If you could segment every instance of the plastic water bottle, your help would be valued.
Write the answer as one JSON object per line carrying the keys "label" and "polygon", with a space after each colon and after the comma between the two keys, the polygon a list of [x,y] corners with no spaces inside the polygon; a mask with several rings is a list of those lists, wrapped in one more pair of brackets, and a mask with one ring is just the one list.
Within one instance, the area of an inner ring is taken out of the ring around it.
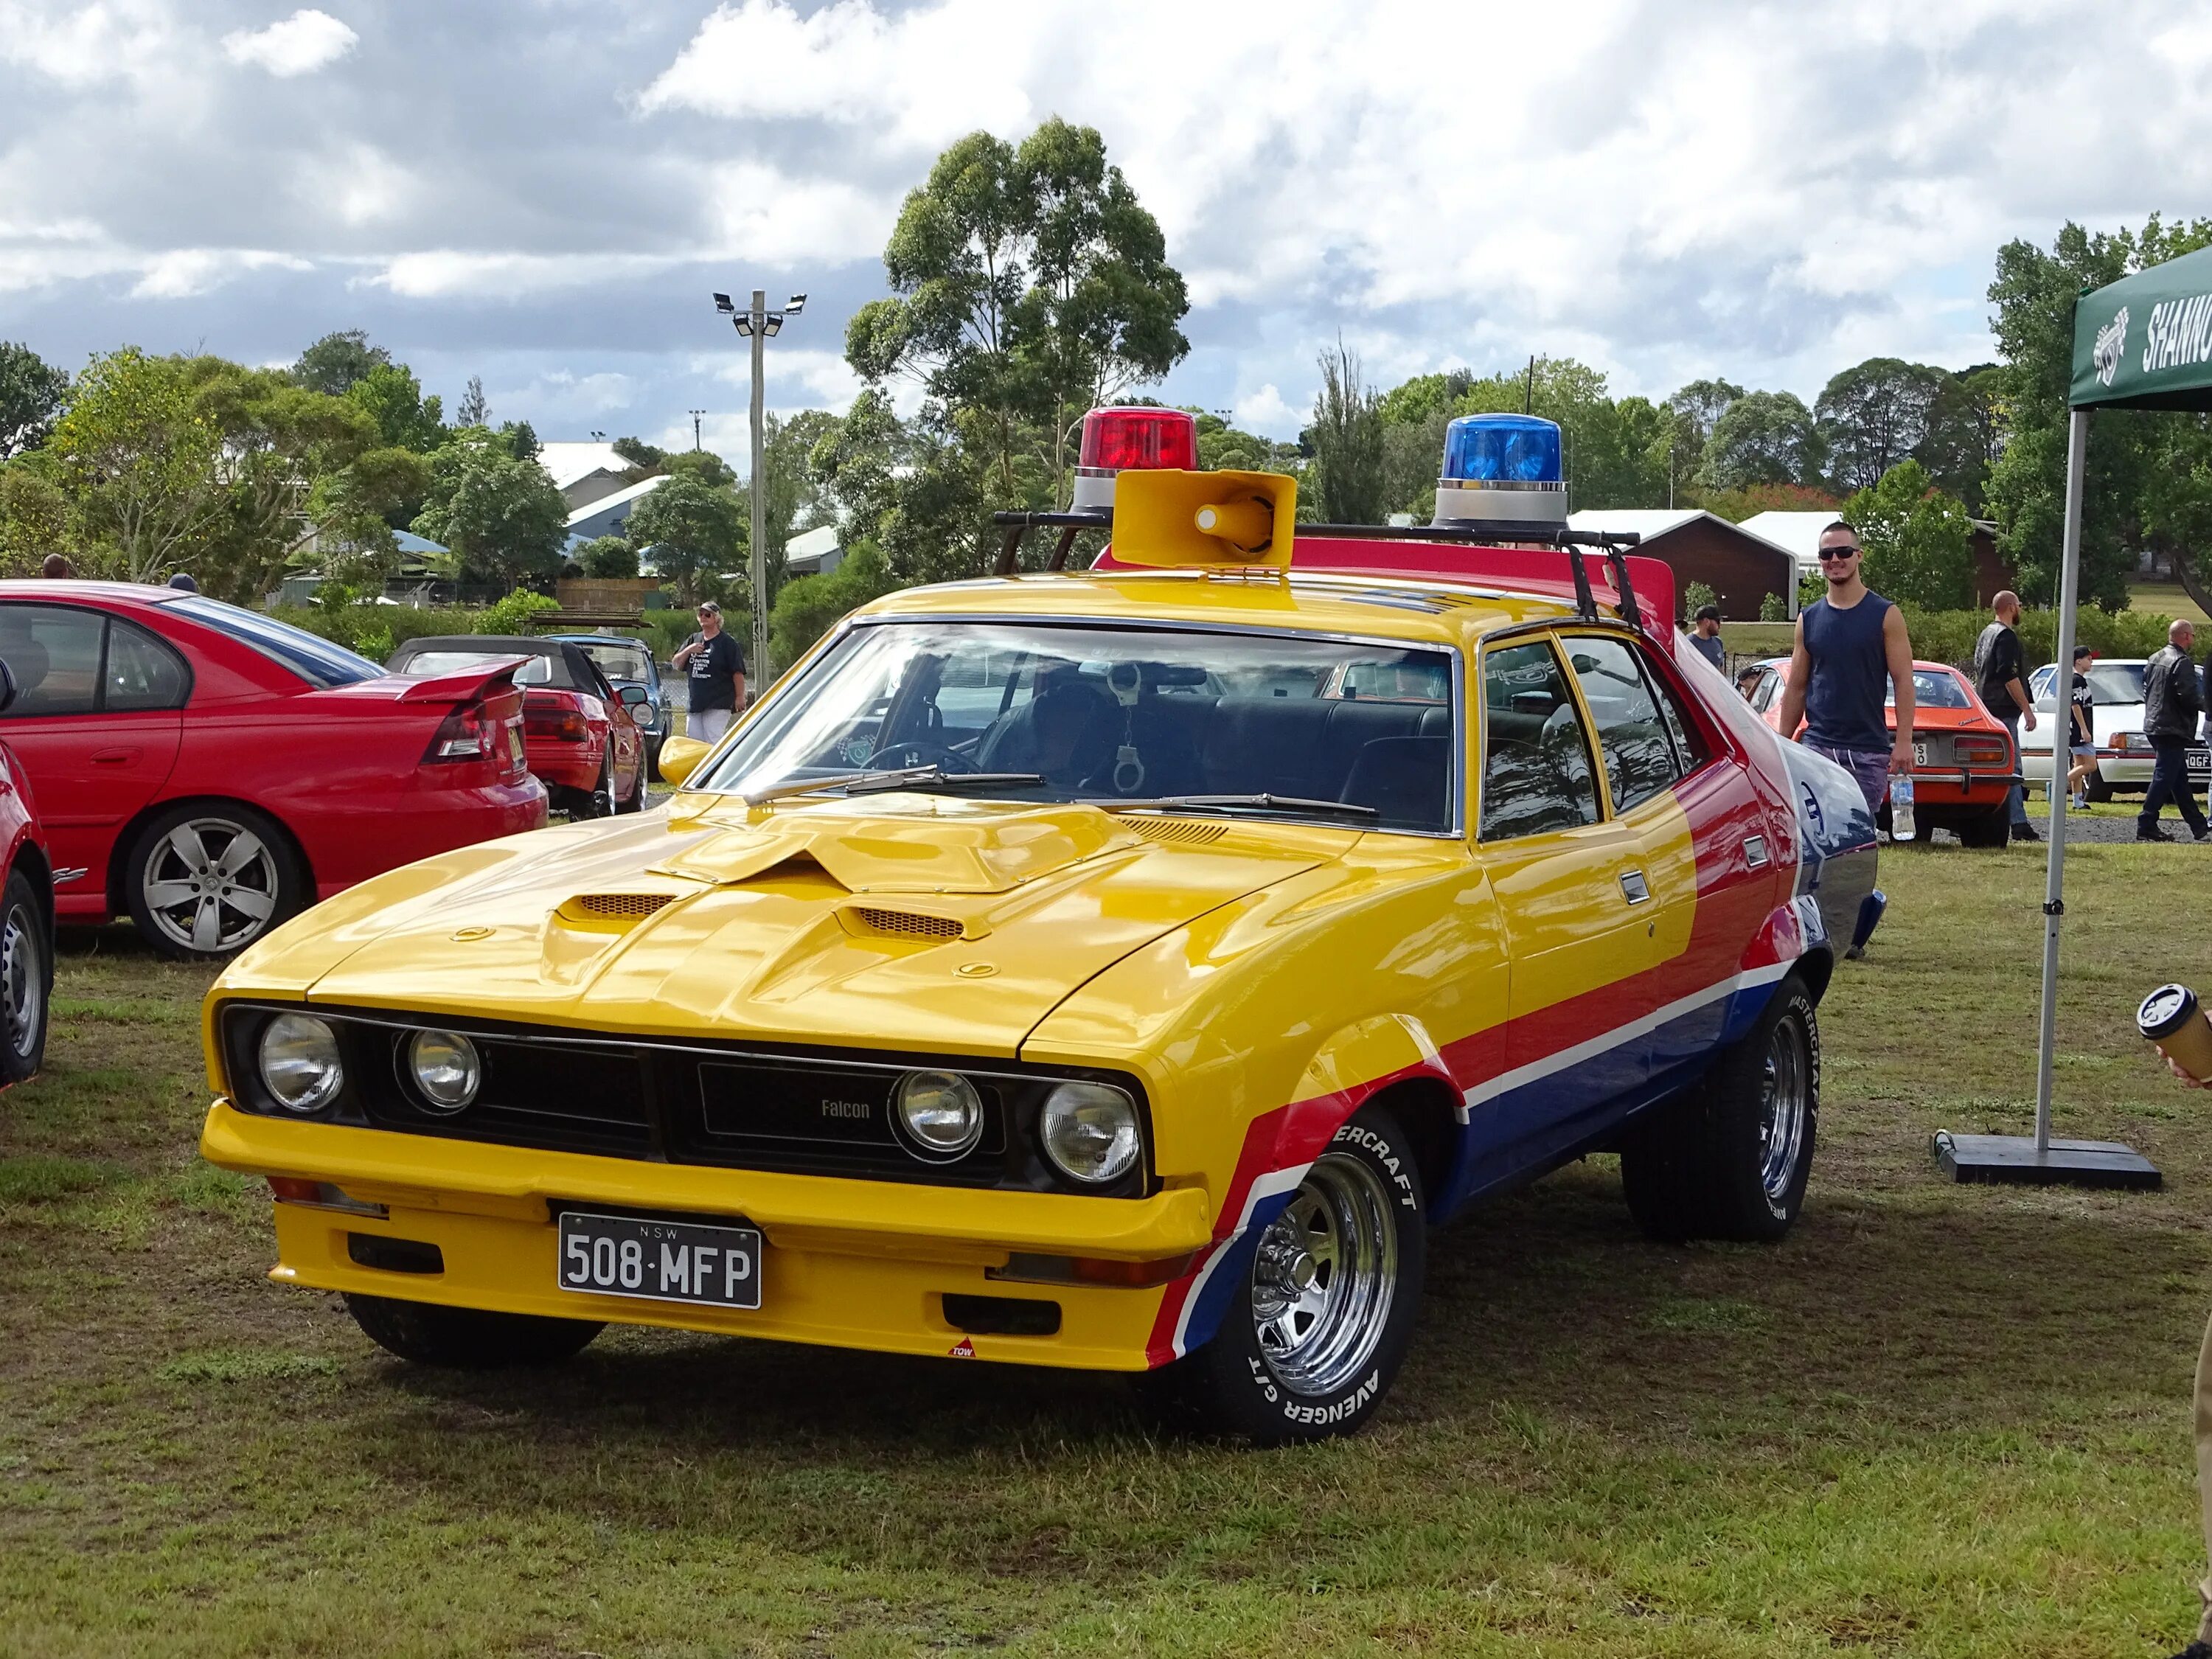
{"label": "plastic water bottle", "polygon": [[1915,839],[1914,797],[1912,780],[1909,776],[1900,775],[1893,778],[1890,787],[1890,802],[1892,815],[1892,831],[1894,840],[1909,841]]}

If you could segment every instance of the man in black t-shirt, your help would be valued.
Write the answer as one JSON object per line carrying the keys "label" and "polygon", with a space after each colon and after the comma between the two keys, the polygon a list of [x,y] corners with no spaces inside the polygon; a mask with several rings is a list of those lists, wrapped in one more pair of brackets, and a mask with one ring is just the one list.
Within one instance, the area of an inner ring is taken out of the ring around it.
{"label": "man in black t-shirt", "polygon": [[2076,809],[2086,810],[2089,804],[2087,792],[2090,780],[2098,775],[2095,746],[2094,696],[2086,672],[2094,660],[2094,652],[2087,646],[2076,646],[2074,650],[2068,743],[2072,759],[2068,775],[2068,786]]}
{"label": "man in black t-shirt", "polygon": [[[2024,651],[2014,626],[2021,607],[2018,595],[2008,590],[1997,592],[1991,605],[1995,619],[1984,631],[1977,643],[1974,661],[1977,691],[1993,715],[2004,724],[2013,740],[2015,763],[2019,757],[2019,734],[2023,724],[2027,731],[2036,730],[2036,718],[2025,683],[2027,670]],[[2027,816],[2024,789],[2016,784],[2008,791],[2007,803],[2014,841],[2039,841]]]}
{"label": "man in black t-shirt", "polygon": [[727,732],[744,698],[745,664],[736,641],[723,630],[720,606],[710,600],[702,602],[696,612],[701,631],[672,656],[671,667],[688,670],[687,736],[712,744]]}

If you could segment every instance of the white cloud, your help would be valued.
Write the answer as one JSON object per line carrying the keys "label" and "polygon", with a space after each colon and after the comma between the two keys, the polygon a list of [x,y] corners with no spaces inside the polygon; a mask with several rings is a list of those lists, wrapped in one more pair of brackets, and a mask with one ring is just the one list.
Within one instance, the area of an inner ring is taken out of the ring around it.
{"label": "white cloud", "polygon": [[208,293],[243,272],[270,269],[302,271],[313,269],[310,261],[289,253],[262,250],[195,248],[172,250],[152,256],[131,294],[135,298],[171,299],[189,297]]}
{"label": "white cloud", "polygon": [[791,178],[758,162],[741,161],[712,169],[707,190],[708,220],[723,250],[734,259],[781,265],[872,258],[880,253],[896,220],[899,198],[897,192],[876,192],[831,178]]}
{"label": "white cloud", "polygon": [[34,0],[0,3],[0,63],[22,65],[70,88],[89,87],[118,77],[138,78],[160,70],[182,47],[167,8],[157,0],[94,0],[94,3],[39,3]]}
{"label": "white cloud", "polygon": [[465,298],[511,300],[548,291],[646,276],[678,262],[672,257],[596,253],[539,254],[439,249],[396,255],[383,262],[383,270],[356,282],[389,289],[394,294],[411,299]]}
{"label": "white cloud", "polygon": [[1274,384],[1268,383],[1236,400],[1231,418],[1239,428],[1279,437],[1291,435],[1303,423],[1300,413],[1287,404]]}
{"label": "white cloud", "polygon": [[283,79],[321,70],[353,49],[360,37],[347,24],[319,9],[303,9],[258,31],[237,30],[222,37],[222,46],[227,57],[235,64],[258,67]]}

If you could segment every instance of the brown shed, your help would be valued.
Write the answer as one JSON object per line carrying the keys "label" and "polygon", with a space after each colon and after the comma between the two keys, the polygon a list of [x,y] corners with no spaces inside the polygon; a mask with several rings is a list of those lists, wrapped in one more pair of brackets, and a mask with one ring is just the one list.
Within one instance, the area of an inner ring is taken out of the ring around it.
{"label": "brown shed", "polygon": [[1788,549],[1708,512],[1696,509],[1601,509],[1571,514],[1569,525],[1577,530],[1638,533],[1643,538],[1637,553],[1664,561],[1674,572],[1677,595],[1685,593],[1690,582],[1700,582],[1713,590],[1724,621],[1756,621],[1769,593],[1781,598],[1785,617],[1796,615],[1796,564]]}

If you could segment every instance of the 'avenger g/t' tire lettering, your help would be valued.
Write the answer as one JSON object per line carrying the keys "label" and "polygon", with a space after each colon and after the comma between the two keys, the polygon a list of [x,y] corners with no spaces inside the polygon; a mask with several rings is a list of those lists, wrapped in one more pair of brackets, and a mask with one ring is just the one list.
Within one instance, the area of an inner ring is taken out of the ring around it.
{"label": "'avenger g/t' tire lettering", "polygon": [[1355,1431],[1372,1414],[1395,1376],[1409,1340],[1425,1273],[1426,1203],[1411,1140],[1386,1108],[1369,1107],[1345,1124],[1312,1164],[1280,1215],[1261,1231],[1217,1334],[1205,1346],[1148,1379],[1147,1387],[1176,1419],[1188,1426],[1268,1445],[1320,1439]]}
{"label": "'avenger g/t' tire lettering", "polygon": [[1624,1193],[1633,1217],[1649,1237],[1668,1242],[1699,1237],[1752,1242],[1778,1240],[1790,1230],[1802,1206],[1815,1147],[1819,1110],[1820,1040],[1814,1001],[1795,974],[1781,981],[1753,1029],[1721,1054],[1704,1079],[1683,1094],[1635,1119],[1620,1148]]}

